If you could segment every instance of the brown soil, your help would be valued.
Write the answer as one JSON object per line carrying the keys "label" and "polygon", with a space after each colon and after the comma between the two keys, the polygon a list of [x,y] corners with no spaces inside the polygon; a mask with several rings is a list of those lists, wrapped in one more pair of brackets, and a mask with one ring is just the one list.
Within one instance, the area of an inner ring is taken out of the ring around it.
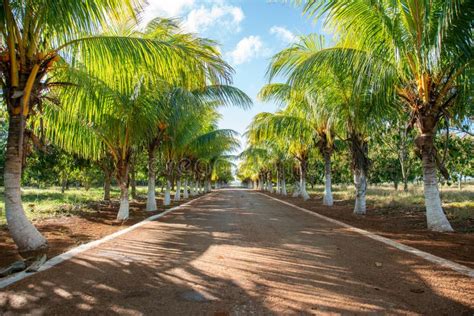
{"label": "brown soil", "polygon": [[[97,210],[94,212],[86,212],[78,211],[74,216],[65,216],[45,219],[34,221],[34,224],[48,241],[49,247],[47,254],[49,258],[56,256],[84,243],[99,239],[105,236],[126,228],[143,220],[150,216],[160,213],[165,210],[162,205],[162,200],[157,199],[158,211],[154,212],[146,212],[146,200],[141,199],[130,202],[130,218],[124,222],[115,220],[119,206],[118,201],[106,202],[89,203],[87,209]],[[21,260],[16,247],[9,234],[7,225],[0,228],[0,267],[4,267],[9,265],[15,261]],[[173,206],[179,205],[180,203],[173,202]],[[180,202],[183,204],[186,200]]]}
{"label": "brown soil", "polygon": [[42,272],[30,276],[0,291],[0,314],[69,315],[350,315],[368,314],[409,315],[471,315],[474,310],[474,284],[470,278],[331,223],[297,210],[252,191],[236,190],[222,190],[212,193],[156,221],[151,221],[140,227]]}
{"label": "brown soil", "polygon": [[445,233],[433,232],[426,229],[426,220],[424,212],[417,209],[409,210],[396,207],[375,208],[368,205],[367,210],[367,214],[362,216],[353,214],[353,201],[335,201],[334,206],[328,207],[323,205],[321,196],[312,195],[310,200],[304,202],[301,198],[285,197],[280,195],[265,193],[275,197],[331,218],[339,220],[350,225],[376,233],[380,235],[446,259],[474,268],[474,233],[465,233],[465,231],[472,231],[474,226],[473,222],[469,220],[452,222],[453,229],[457,232],[451,233]]}

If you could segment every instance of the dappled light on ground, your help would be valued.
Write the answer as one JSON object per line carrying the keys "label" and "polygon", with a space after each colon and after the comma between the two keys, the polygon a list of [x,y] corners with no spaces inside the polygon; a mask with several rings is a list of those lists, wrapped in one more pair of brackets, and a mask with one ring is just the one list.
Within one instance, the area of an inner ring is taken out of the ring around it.
{"label": "dappled light on ground", "polygon": [[250,191],[236,190],[222,190],[195,202],[191,206],[167,215],[158,222],[153,222],[102,245],[49,270],[25,279],[5,290],[0,296],[0,311],[33,312],[48,314],[90,312],[94,313],[141,314],[187,314],[195,312],[205,314],[225,314],[321,313],[388,312],[396,314],[425,313],[434,312],[456,314],[472,309],[473,289],[472,281],[449,270],[434,266],[425,261],[283,205]]}

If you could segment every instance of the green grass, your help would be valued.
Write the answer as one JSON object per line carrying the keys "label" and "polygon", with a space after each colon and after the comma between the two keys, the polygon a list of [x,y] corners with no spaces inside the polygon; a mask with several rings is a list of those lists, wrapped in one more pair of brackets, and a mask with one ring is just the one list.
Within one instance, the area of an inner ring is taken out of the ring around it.
{"label": "green grass", "polygon": [[[101,201],[103,194],[102,188],[92,188],[87,191],[82,188],[72,188],[68,190],[63,194],[60,192],[60,188],[54,187],[47,189],[25,188],[22,190],[23,194],[23,205],[28,218],[33,220],[53,217],[73,215],[79,211],[88,211],[87,202]],[[424,211],[424,204],[423,191],[421,186],[411,185],[408,192],[401,190],[395,191],[392,186],[386,185],[370,186],[367,193],[367,203],[378,208],[402,208],[421,211]],[[456,186],[445,186],[441,188],[441,193],[444,207],[448,215],[451,220],[474,220],[474,184],[464,185],[463,191],[459,191]],[[334,198],[337,200],[353,200],[354,192],[352,185],[335,185],[333,188]],[[6,223],[4,211],[3,188],[0,188],[0,208],[1,212],[0,221],[0,226]],[[147,188],[144,186],[137,187],[138,194],[145,197]],[[310,193],[322,194],[323,190],[323,186],[316,186],[314,191],[310,191]],[[112,191],[112,198],[118,198],[119,194],[119,190],[115,187]]]}
{"label": "green grass", "polygon": [[[87,191],[83,188],[72,188],[62,193],[59,187],[53,187],[48,189],[26,188],[22,188],[22,196],[23,206],[26,214],[29,219],[34,220],[53,217],[73,215],[79,211],[89,211],[86,204],[89,202],[101,201],[103,197],[103,188],[92,188]],[[0,226],[5,225],[6,221],[4,209],[4,203],[3,188],[0,188]],[[112,198],[118,198],[119,194],[118,188],[113,188],[111,192]],[[137,187],[138,194],[142,195],[146,194],[146,187]]]}
{"label": "green grass", "polygon": [[[424,211],[424,202],[423,189],[421,185],[410,185],[408,192],[404,192],[401,188],[397,191],[390,185],[379,185],[377,186],[369,186],[367,193],[367,203],[377,208],[401,208],[422,211]],[[462,190],[459,190],[456,185],[446,186],[441,186],[441,196],[444,208],[448,216],[452,220],[474,220],[474,184],[464,184]],[[354,200],[354,190],[353,186],[347,185],[335,185],[333,188],[334,199],[339,200]],[[318,186],[309,193],[322,194],[324,187]]]}

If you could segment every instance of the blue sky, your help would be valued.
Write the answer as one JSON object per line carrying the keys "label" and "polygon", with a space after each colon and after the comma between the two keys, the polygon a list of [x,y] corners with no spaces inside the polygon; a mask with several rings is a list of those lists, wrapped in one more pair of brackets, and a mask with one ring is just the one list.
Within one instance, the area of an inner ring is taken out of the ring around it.
{"label": "blue sky", "polygon": [[294,40],[294,36],[314,32],[321,33],[322,28],[301,14],[301,9],[277,1],[257,0],[148,0],[149,5],[145,10],[144,20],[157,16],[180,18],[184,29],[215,40],[221,44],[221,50],[224,58],[235,68],[234,85],[248,94],[255,101],[252,110],[243,110],[235,108],[226,108],[221,110],[223,117],[220,123],[220,127],[233,129],[240,133],[243,133],[255,114],[264,111],[275,111],[276,105],[257,102],[256,96],[260,88],[266,83],[265,72],[271,56],[288,45]]}

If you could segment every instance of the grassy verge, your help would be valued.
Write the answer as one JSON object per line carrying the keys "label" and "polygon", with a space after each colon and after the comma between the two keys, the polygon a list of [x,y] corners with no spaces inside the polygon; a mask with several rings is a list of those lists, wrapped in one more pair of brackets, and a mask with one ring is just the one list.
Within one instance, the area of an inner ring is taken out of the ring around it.
{"label": "grassy verge", "polygon": [[[87,191],[83,188],[72,188],[63,193],[57,188],[40,189],[34,188],[23,188],[23,205],[28,218],[34,220],[53,217],[70,216],[82,212],[93,211],[88,208],[88,203],[100,201],[103,195],[103,188],[92,188]],[[379,186],[369,186],[367,194],[367,202],[369,206],[386,211],[397,209],[403,209],[424,212],[424,200],[422,186],[410,185],[408,193],[401,190],[395,191],[392,186],[386,185]],[[455,186],[445,186],[440,189],[444,208],[450,220],[474,220],[474,184],[467,184],[461,191]],[[349,185],[333,185],[334,200],[352,202],[354,195],[353,187]],[[4,211],[3,188],[0,188],[0,226],[6,223]],[[324,188],[316,185],[310,193],[318,195],[322,195]],[[137,187],[138,195],[146,196],[146,186]],[[116,187],[112,191],[112,198],[118,198],[120,191]]]}
{"label": "grassy verge", "polygon": [[[28,218],[32,220],[63,216],[71,216],[81,212],[94,211],[88,208],[88,203],[101,201],[103,197],[103,188],[93,188],[86,190],[83,188],[72,188],[62,193],[59,187],[53,187],[48,189],[26,188],[22,188],[22,197],[24,210]],[[0,188],[0,226],[5,225],[6,223],[4,204],[3,188]],[[119,197],[119,190],[115,188],[111,190],[112,199]],[[137,187],[138,194],[142,195],[146,195],[146,187]]]}
{"label": "grassy verge", "polygon": [[[388,211],[398,209],[424,212],[424,200],[423,189],[421,185],[411,185],[407,193],[400,189],[396,191],[393,186],[387,185],[380,185],[378,186],[369,186],[367,193],[367,204],[377,209]],[[447,214],[449,219],[453,221],[463,221],[467,220],[474,221],[474,184],[470,183],[463,186],[461,191],[454,185],[441,187],[441,196],[444,209]],[[354,190],[352,186],[348,185],[335,185],[333,188],[334,199],[352,202],[354,198]],[[316,186],[309,192],[314,194],[321,195],[324,190],[323,186]],[[472,230],[474,233],[474,226]]]}

